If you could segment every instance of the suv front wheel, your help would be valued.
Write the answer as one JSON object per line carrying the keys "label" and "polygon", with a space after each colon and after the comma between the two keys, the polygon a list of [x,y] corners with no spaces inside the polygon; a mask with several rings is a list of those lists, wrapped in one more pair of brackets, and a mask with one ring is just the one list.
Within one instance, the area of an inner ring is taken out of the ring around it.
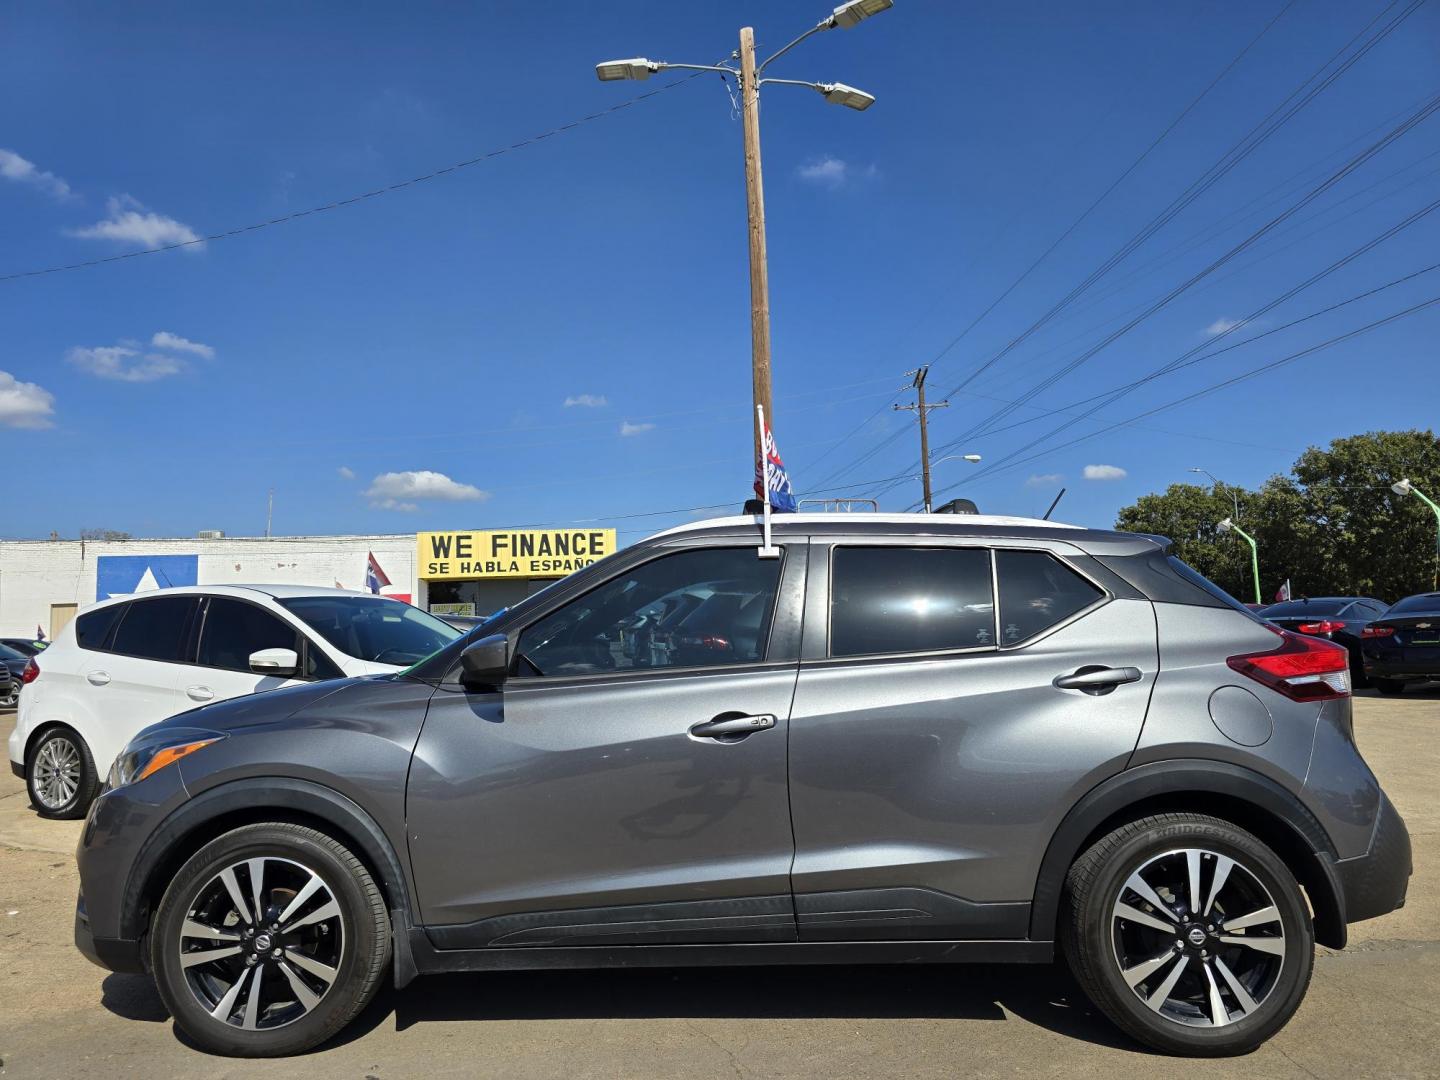
{"label": "suv front wheel", "polygon": [[1302,891],[1283,861],[1255,837],[1223,820],[1199,814],[1159,814],[1125,825],[1097,841],[1074,863],[1067,880],[1067,909],[1061,928],[1065,952],[1076,977],[1094,1003],[1129,1035],[1158,1050],[1193,1056],[1223,1056],[1249,1052],[1276,1033],[1295,1013],[1308,987],[1313,961],[1313,930]]}
{"label": "suv front wheel", "polygon": [[206,1051],[233,1056],[264,1057],[299,1053],[330,1038],[363,1009],[377,990],[390,953],[389,922],[382,895],[366,867],[345,847],[311,827],[278,823],[240,827],[210,842],[187,861],[167,888],[151,929],[151,967],[164,1002],[185,1034]]}

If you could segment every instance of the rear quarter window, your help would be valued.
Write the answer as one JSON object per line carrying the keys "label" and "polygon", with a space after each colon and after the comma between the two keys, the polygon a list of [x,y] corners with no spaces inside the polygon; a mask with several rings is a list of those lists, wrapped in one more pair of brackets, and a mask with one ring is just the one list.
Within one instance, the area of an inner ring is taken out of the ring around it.
{"label": "rear quarter window", "polygon": [[106,607],[79,615],[75,621],[77,643],[80,648],[95,651],[105,650],[110,634],[128,604],[113,604]]}

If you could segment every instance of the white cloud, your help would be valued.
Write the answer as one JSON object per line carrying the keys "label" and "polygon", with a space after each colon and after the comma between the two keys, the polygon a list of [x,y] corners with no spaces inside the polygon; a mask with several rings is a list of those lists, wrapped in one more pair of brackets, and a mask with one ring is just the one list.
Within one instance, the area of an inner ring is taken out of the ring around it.
{"label": "white cloud", "polygon": [[37,384],[17,381],[9,372],[0,371],[0,425],[18,428],[38,429],[52,426],[54,395]]}
{"label": "white cloud", "polygon": [[418,506],[414,500],[458,501],[480,501],[490,498],[489,493],[468,484],[458,482],[442,473],[426,470],[382,473],[376,476],[364,494],[370,499],[372,508],[409,512],[417,510]]}
{"label": "white cloud", "polygon": [[1206,328],[1206,333],[1213,336],[1223,334],[1241,325],[1243,320],[1224,317],[1220,317]]}
{"label": "white cloud", "polygon": [[1083,473],[1085,480],[1116,480],[1125,478],[1128,474],[1124,468],[1106,464],[1091,464],[1084,467]]}
{"label": "white cloud", "polygon": [[151,344],[156,347],[178,352],[190,353],[205,359],[213,359],[217,351],[211,346],[193,341],[166,331],[159,331],[152,336]]}
{"label": "white cloud", "polygon": [[113,346],[89,348],[76,346],[68,352],[66,358],[71,364],[98,377],[125,382],[150,382],[180,373],[185,367],[182,359],[158,353],[143,353],[130,342]]}
{"label": "white cloud", "polygon": [[629,437],[644,433],[654,429],[656,425],[648,422],[636,423],[632,423],[628,421],[622,421],[619,432],[622,437]]}
{"label": "white cloud", "polygon": [[75,238],[113,240],[148,248],[182,244],[189,245],[186,250],[197,251],[204,248],[204,243],[193,229],[173,218],[148,210],[130,195],[123,195],[107,200],[107,218],[93,225],[77,229],[66,230],[67,234]]}
{"label": "white cloud", "polygon": [[30,185],[59,201],[67,200],[73,196],[72,190],[66,181],[52,173],[40,169],[27,159],[8,149],[0,148],[0,178]]}
{"label": "white cloud", "polygon": [[795,171],[800,180],[817,185],[835,189],[857,179],[871,179],[878,175],[878,167],[872,163],[862,169],[846,161],[829,155],[825,155],[798,166]]}
{"label": "white cloud", "polygon": [[565,408],[578,407],[594,408],[603,407],[609,404],[605,395],[579,394],[566,397],[563,404]]}
{"label": "white cloud", "polygon": [[354,480],[356,475],[354,471],[348,467],[343,465],[337,468],[338,475],[345,480]]}
{"label": "white cloud", "polygon": [[1056,486],[1062,483],[1064,479],[1063,474],[1053,473],[1055,474],[1034,474],[1029,477],[1026,482],[1026,486],[1033,487],[1051,487]]}

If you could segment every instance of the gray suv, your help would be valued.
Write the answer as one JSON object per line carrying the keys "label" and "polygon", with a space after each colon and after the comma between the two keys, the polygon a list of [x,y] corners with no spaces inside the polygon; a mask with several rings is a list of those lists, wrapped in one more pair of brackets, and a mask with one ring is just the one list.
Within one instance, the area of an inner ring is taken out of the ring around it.
{"label": "gray suv", "polygon": [[1135,1039],[1164,1051],[1202,1056],[1247,1052],[1295,1013],[1311,977],[1313,944],[1344,947],[1348,925],[1402,905],[1411,868],[1408,832],[1354,745],[1345,649],[1269,626],[1169,554],[1166,540],[1018,518],[786,514],[774,527],[778,557],[761,556],[754,518],[720,519],[662,533],[554,584],[400,674],[306,685],[201,707],[143,731],[121,754],[82,831],[76,941],[86,956],[115,971],[151,972],[177,1024],[198,1045],[226,1055],[295,1054],[336,1034],[390,976],[401,987],[420,973],[593,967],[999,961],[1047,964],[1061,951],[1093,1002]]}

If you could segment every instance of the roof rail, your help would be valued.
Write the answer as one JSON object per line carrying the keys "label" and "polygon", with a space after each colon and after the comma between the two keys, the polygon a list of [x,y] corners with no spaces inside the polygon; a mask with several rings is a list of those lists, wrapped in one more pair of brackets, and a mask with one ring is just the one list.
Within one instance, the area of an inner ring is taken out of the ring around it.
{"label": "roof rail", "polygon": [[832,498],[830,499],[806,499],[800,501],[799,506],[804,507],[808,505],[817,506],[827,511],[844,512],[853,512],[857,504],[864,504],[869,511],[879,513],[878,500],[865,498]]}

